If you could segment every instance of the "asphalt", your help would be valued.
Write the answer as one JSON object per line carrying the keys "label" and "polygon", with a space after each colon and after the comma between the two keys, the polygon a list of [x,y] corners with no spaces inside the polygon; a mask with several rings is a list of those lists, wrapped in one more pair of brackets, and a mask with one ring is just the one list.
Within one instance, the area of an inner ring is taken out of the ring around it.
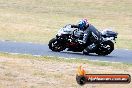
{"label": "asphalt", "polygon": [[95,60],[104,61],[117,62],[132,63],[132,50],[122,49],[116,49],[110,54],[106,56],[99,56],[95,54],[85,55],[84,55],[80,52],[71,52],[67,51],[59,52],[54,52],[49,49],[47,44],[40,44],[30,43],[20,42],[4,41],[0,41],[0,52],[4,52],[8,53],[19,54],[17,53],[22,54],[29,54],[39,56],[50,56],[65,57],[71,59],[71,58],[76,59],[74,58],[82,59]]}

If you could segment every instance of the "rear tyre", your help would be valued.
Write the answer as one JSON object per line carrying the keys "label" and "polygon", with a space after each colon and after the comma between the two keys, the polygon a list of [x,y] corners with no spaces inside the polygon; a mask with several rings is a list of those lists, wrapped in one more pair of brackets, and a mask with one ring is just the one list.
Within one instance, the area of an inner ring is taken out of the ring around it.
{"label": "rear tyre", "polygon": [[49,46],[49,50],[50,49],[53,51],[58,52],[62,51],[66,49],[63,44],[60,44],[62,43],[55,38],[54,38],[50,40],[48,46]]}
{"label": "rear tyre", "polygon": [[102,43],[99,47],[98,52],[97,50],[96,54],[105,56],[106,55],[110,54],[114,49],[114,43],[111,41],[106,41]]}
{"label": "rear tyre", "polygon": [[89,55],[89,52],[88,51],[84,49],[83,52],[84,55]]}

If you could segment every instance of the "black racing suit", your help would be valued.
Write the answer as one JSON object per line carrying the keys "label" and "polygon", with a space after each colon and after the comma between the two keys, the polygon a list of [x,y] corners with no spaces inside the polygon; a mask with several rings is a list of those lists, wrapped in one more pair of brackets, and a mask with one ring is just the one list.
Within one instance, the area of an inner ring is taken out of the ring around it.
{"label": "black racing suit", "polygon": [[96,39],[96,43],[98,43],[99,42],[101,37],[100,36],[101,34],[100,33],[93,25],[89,24],[90,25],[87,25],[81,29],[79,27],[79,25],[71,25],[71,28],[79,28],[77,29],[83,30],[84,34],[83,39],[83,41],[89,45],[90,45],[90,37],[92,36]]}

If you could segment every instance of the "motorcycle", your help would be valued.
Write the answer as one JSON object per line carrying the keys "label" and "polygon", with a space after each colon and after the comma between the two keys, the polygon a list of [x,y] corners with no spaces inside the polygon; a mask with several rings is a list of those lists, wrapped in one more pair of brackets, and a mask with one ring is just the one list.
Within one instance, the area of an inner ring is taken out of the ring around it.
{"label": "motorcycle", "polygon": [[93,33],[91,33],[91,36],[87,42],[88,43],[82,44],[84,43],[79,42],[79,40],[83,39],[84,34],[83,31],[82,31],[77,28],[71,28],[71,25],[69,24],[65,26],[59,30],[55,38],[53,38],[50,40],[48,45],[50,50],[57,52],[63,51],[63,50],[67,49],[67,51],[79,52],[83,52],[83,54],[95,53],[99,55],[103,55],[104,56],[110,54],[114,49],[114,43],[116,43],[116,40],[118,33],[117,33],[113,31],[108,29],[106,30],[101,31],[100,33],[101,39],[100,37],[100,42],[98,43],[96,43],[97,39],[97,36]]}

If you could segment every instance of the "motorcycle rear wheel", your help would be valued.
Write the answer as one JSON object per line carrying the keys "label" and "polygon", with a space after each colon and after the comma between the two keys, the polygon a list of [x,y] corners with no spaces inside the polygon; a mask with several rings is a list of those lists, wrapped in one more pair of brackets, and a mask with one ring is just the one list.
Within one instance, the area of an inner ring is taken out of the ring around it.
{"label": "motorcycle rear wheel", "polygon": [[100,46],[96,53],[96,54],[104,56],[110,54],[114,49],[114,43],[111,41],[106,41],[101,44],[104,44]]}

